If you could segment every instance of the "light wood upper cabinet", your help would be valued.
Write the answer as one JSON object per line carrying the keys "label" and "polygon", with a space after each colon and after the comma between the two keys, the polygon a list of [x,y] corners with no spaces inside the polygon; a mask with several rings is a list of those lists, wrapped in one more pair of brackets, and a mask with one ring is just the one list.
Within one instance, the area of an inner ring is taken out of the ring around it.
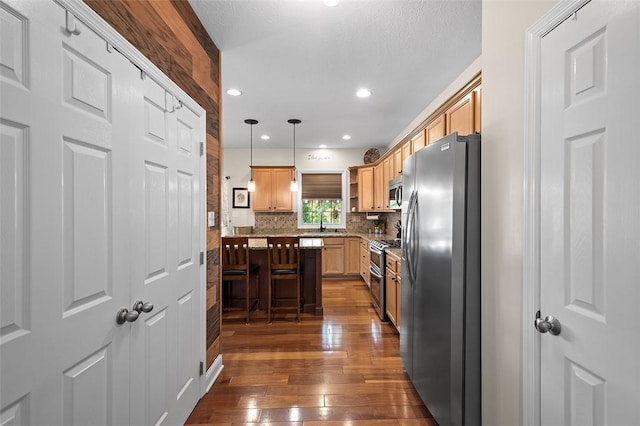
{"label": "light wood upper cabinet", "polygon": [[383,166],[383,204],[385,209],[389,209],[389,196],[388,185],[389,181],[395,177],[393,173],[393,156],[389,156],[384,159],[382,164]]}
{"label": "light wood upper cabinet", "polygon": [[383,186],[384,178],[383,163],[378,163],[374,168],[374,185],[373,189],[374,195],[374,210],[381,210],[385,209],[384,195]]}
{"label": "light wood upper cabinet", "polygon": [[427,145],[432,143],[436,141],[445,136],[446,127],[445,124],[445,114],[443,113],[426,127],[425,130],[426,137],[425,137]]}
{"label": "light wood upper cabinet", "polygon": [[290,185],[293,175],[293,167],[271,167],[253,166],[253,176],[256,183],[256,190],[252,195],[252,207],[255,212],[284,212],[293,210],[293,197],[290,189]]}
{"label": "light wood upper cabinet", "polygon": [[358,170],[358,210],[361,212],[370,211],[374,210],[374,167],[363,167]]}
{"label": "light wood upper cabinet", "polygon": [[403,161],[410,157],[413,152],[412,145],[412,141],[408,141],[402,145],[402,161]]}
{"label": "light wood upper cabinet", "polygon": [[402,151],[401,147],[396,147],[393,153],[393,158],[392,162],[393,166],[393,175],[394,177],[402,174],[402,168],[403,162],[402,155]]}
{"label": "light wood upper cabinet", "polygon": [[475,107],[475,92],[470,92],[453,105],[445,112],[446,134],[457,132],[461,136],[468,135],[474,133]]}
{"label": "light wood upper cabinet", "polygon": [[474,90],[475,95],[474,116],[474,131],[481,133],[481,121],[482,99],[482,87],[480,86]]}
{"label": "light wood upper cabinet", "polygon": [[412,153],[414,153],[426,146],[425,130],[423,129],[417,134],[411,138],[411,149]]}

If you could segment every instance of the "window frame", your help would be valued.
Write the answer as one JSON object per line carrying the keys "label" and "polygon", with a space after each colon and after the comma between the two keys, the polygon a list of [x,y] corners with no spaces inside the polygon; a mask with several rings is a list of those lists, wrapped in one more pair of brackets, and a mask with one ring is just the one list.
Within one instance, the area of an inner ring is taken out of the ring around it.
{"label": "window frame", "polygon": [[341,194],[342,204],[340,224],[322,224],[328,229],[346,229],[346,223],[348,204],[348,200],[347,171],[345,170],[317,169],[319,170],[295,170],[296,180],[299,184],[298,192],[296,194],[297,222],[298,229],[319,229],[319,224],[303,224],[302,187],[302,174],[341,174],[341,185],[342,189]]}

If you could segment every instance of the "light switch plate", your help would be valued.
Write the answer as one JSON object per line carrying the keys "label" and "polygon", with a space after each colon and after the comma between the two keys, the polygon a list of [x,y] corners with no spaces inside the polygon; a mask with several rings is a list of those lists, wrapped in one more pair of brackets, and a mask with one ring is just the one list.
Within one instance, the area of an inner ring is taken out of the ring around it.
{"label": "light switch plate", "polygon": [[208,227],[214,227],[215,225],[215,212],[208,212],[207,216],[208,222]]}

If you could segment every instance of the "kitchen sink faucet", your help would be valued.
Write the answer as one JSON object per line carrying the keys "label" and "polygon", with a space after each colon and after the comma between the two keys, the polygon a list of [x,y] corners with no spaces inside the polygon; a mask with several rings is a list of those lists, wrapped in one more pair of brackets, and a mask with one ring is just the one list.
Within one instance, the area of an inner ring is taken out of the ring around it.
{"label": "kitchen sink faucet", "polygon": [[323,226],[323,218],[324,212],[321,212],[320,217],[320,227],[319,231],[322,232],[327,228]]}

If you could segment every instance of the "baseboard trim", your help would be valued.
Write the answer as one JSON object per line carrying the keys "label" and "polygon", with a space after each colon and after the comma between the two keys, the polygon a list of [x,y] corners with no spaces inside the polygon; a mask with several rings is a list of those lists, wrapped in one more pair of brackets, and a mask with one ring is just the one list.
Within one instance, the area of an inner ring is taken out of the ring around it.
{"label": "baseboard trim", "polygon": [[206,386],[205,393],[207,393],[211,388],[222,371],[224,367],[222,353],[216,357],[216,358],[212,364],[207,370],[205,378],[206,382]]}

